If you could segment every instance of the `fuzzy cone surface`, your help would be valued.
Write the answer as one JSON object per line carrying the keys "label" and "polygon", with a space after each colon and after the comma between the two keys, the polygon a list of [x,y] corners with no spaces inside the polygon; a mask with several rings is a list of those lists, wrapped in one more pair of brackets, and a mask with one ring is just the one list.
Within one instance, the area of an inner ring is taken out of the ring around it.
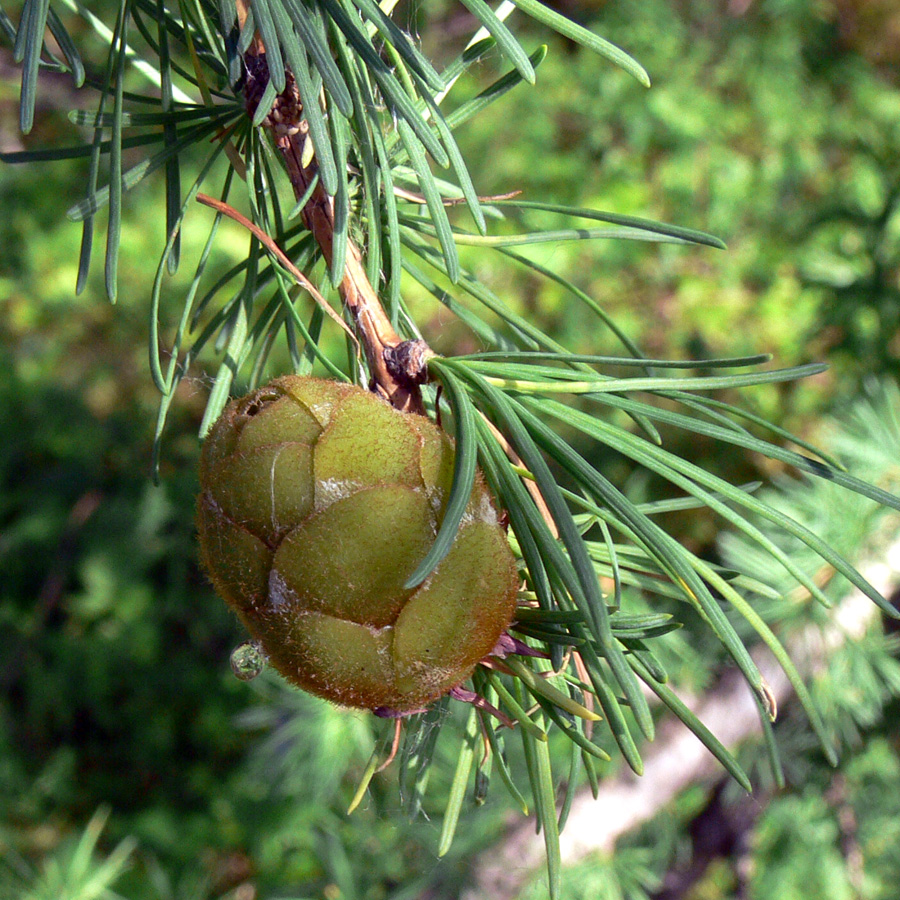
{"label": "fuzzy cone surface", "polygon": [[435,571],[416,589],[403,586],[435,541],[453,479],[454,445],[439,427],[424,417],[400,413],[364,388],[302,376],[285,376],[230,404],[210,432],[202,448],[198,526],[202,561],[214,585],[283,676],[301,688],[342,705],[402,712],[420,708],[466,679],[478,661],[488,654],[513,617],[518,581],[515,562],[485,484],[478,475],[455,542]]}

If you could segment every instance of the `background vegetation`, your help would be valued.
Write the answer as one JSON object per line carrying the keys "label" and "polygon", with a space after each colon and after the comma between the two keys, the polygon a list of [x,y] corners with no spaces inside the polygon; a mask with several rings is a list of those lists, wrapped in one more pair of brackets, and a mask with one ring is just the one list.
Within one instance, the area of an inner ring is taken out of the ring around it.
{"label": "background vegetation", "polygon": [[[126,898],[383,898],[458,895],[474,854],[498,837],[507,810],[501,790],[468,816],[450,856],[435,860],[438,825],[401,817],[392,772],[376,778],[362,809],[343,815],[373,740],[363,714],[339,712],[266,676],[246,685],[233,679],[226,661],[241,632],[196,568],[193,529],[197,430],[207,387],[202,377],[185,383],[173,408],[159,488],[148,479],[157,399],[145,363],[148,295],[164,225],[159,184],[126,195],[118,306],[107,305],[99,282],[74,298],[78,227],[62,218],[78,166],[61,162],[53,167],[0,169],[0,627],[0,891],[11,897],[101,897],[109,885]],[[562,41],[552,42],[535,91],[519,90],[459,138],[481,193],[540,190],[567,202],[657,218],[715,232],[729,244],[728,252],[615,243],[551,247],[541,256],[605,303],[617,322],[653,356],[720,355],[771,351],[782,365],[826,358],[831,372],[799,385],[755,389],[753,403],[802,433],[818,437],[823,414],[855,407],[870,377],[895,378],[900,364],[900,163],[900,92],[895,80],[900,19],[890,5],[839,0],[617,0],[566,4],[567,10],[637,56],[654,78],[651,92]],[[779,731],[790,763],[784,792],[764,779],[732,846],[719,848],[677,897],[892,898],[900,872],[896,707],[880,716],[895,681],[890,641],[877,638],[855,663],[856,694],[839,702],[835,682],[823,681],[818,691],[840,726],[855,703],[859,719],[843,730],[846,752],[837,774],[825,765],[789,710]],[[712,796],[698,787],[620,848],[613,859],[592,859],[567,873],[566,897],[665,896],[666,878],[696,856],[702,813],[741,812],[742,797],[727,785]],[[500,268],[481,273],[577,351],[603,352],[578,309],[523,271]],[[408,11],[434,57],[453,56],[470,27],[453,4],[428,3]],[[76,99],[62,80],[45,96],[30,144],[52,144]],[[15,149],[17,87],[7,46],[0,51],[0,143]],[[716,522],[692,513],[675,520],[683,539],[712,555]],[[449,760],[428,786],[436,808],[453,767]],[[735,459],[708,459],[705,463],[735,472]]]}

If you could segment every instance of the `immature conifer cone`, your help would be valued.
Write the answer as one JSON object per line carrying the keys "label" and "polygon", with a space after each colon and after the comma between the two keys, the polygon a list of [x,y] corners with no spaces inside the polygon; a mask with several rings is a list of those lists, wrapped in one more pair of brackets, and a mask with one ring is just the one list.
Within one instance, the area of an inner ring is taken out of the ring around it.
{"label": "immature conifer cone", "polygon": [[281,674],[298,686],[340,704],[371,709],[383,707],[401,712],[419,708],[460,683],[493,647],[513,616],[517,586],[516,566],[486,488],[479,474],[453,547],[432,575],[414,590],[403,586],[434,542],[453,478],[454,445],[434,423],[420,416],[400,413],[363,388],[306,377],[284,376],[227,407],[203,444],[198,522],[202,559],[212,581]]}

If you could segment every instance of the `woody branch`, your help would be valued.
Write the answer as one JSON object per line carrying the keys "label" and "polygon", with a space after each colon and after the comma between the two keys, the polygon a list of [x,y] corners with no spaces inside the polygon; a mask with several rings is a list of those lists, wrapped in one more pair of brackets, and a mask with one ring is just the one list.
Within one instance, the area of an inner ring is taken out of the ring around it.
{"label": "woody branch", "polygon": [[[424,413],[419,384],[425,380],[427,359],[434,354],[423,341],[407,341],[398,335],[366,273],[359,246],[348,236],[345,257],[345,268],[338,290],[344,304],[352,317],[365,353],[375,387],[395,408],[409,412]],[[285,90],[278,96],[263,123],[281,154],[296,198],[306,195],[314,181],[317,171],[315,156],[303,153],[309,137],[300,99],[292,73],[287,70]],[[333,198],[317,182],[303,210],[304,222],[316,240],[328,265],[332,266],[335,225]],[[268,82],[269,75],[264,46],[258,34],[245,55],[247,75],[244,89],[245,101],[252,116]],[[248,0],[236,0],[239,21],[243,27],[247,14]]]}

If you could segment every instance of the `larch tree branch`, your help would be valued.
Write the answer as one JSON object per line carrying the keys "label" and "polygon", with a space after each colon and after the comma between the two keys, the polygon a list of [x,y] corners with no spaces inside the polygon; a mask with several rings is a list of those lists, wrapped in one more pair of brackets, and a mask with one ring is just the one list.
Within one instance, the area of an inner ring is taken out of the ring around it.
{"label": "larch tree branch", "polygon": [[[424,341],[407,341],[397,333],[365,271],[361,251],[349,235],[346,239],[345,267],[338,291],[357,328],[375,388],[398,410],[425,414],[419,385],[427,378],[427,362],[434,354]],[[302,213],[305,224],[316,240],[329,267],[333,260],[335,225],[334,202],[319,182],[313,185],[318,170],[314,152],[311,156],[304,151],[311,139],[293,74],[287,69],[285,89],[275,100],[263,123],[283,158],[296,200],[310,194]],[[249,114],[253,116],[269,80],[269,72],[263,42],[257,33],[245,56],[246,76],[244,95]],[[239,22],[243,28],[247,15],[248,2],[236,0]]]}

